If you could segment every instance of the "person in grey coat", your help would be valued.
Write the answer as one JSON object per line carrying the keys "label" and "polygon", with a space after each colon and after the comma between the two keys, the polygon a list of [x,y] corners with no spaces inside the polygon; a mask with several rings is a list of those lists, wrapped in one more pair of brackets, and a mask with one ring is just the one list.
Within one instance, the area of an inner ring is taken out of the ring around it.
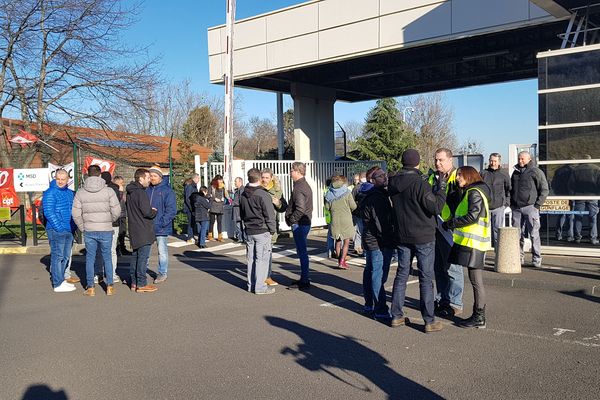
{"label": "person in grey coat", "polygon": [[510,205],[510,193],[511,185],[510,178],[506,170],[501,167],[501,156],[498,152],[490,154],[488,168],[479,172],[484,181],[489,187],[491,191],[490,205],[489,203],[492,228],[492,245],[495,249],[498,236],[498,231],[500,227],[504,227],[505,213],[505,208]]}
{"label": "person in grey coat", "polygon": [[342,175],[332,176],[332,183],[325,197],[325,209],[331,212],[331,233],[333,238],[336,242],[336,253],[338,256],[338,268],[347,270],[349,268],[345,259],[348,252],[350,238],[354,237],[355,231],[352,215],[352,213],[357,207],[354,197],[348,189],[346,177]]}
{"label": "person in grey coat", "polygon": [[83,232],[86,251],[86,290],[83,295],[90,296],[95,296],[94,279],[94,267],[97,251],[101,252],[104,265],[107,288],[107,295],[114,295],[111,248],[113,232],[113,223],[121,216],[121,209],[119,201],[113,189],[107,187],[105,181],[100,177],[101,173],[100,166],[93,165],[88,168],[88,177],[85,181],[83,187],[78,190],[74,199],[72,211],[73,219],[81,232]]}
{"label": "person in grey coat", "polygon": [[549,193],[548,183],[544,174],[539,168],[535,166],[528,152],[523,151],[518,154],[518,164],[515,165],[513,173],[511,177],[511,194],[512,226],[522,228],[521,222],[523,219],[527,230],[521,229],[521,238],[520,242],[521,252],[521,262],[524,263],[524,254],[523,249],[525,236],[528,231],[532,244],[532,262],[534,267],[541,267],[541,244],[539,232],[540,226],[540,217],[539,210]]}

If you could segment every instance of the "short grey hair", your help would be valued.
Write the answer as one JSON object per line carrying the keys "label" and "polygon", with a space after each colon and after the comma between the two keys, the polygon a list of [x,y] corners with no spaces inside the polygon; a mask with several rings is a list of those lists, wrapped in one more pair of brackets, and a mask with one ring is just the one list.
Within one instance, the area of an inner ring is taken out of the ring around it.
{"label": "short grey hair", "polygon": [[498,157],[496,158],[501,159],[501,155],[498,153],[491,153],[489,157],[489,158],[494,157]]}
{"label": "short grey hair", "polygon": [[69,173],[64,169],[62,168],[60,168],[55,171],[55,177],[60,174],[63,175],[64,175],[68,178],[69,177]]}

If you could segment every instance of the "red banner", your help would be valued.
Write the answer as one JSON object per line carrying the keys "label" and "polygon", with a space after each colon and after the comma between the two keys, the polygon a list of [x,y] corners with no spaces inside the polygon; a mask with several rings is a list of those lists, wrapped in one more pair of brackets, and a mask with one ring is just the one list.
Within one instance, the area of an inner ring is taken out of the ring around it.
{"label": "red banner", "polygon": [[92,156],[86,156],[82,170],[83,174],[87,174],[87,170],[89,166],[94,165],[98,165],[101,169],[102,172],[107,171],[114,175],[115,165],[114,161],[99,159]]}
{"label": "red banner", "polygon": [[0,168],[0,207],[19,207],[20,204],[20,200],[14,189],[13,172],[12,168],[8,169]]}

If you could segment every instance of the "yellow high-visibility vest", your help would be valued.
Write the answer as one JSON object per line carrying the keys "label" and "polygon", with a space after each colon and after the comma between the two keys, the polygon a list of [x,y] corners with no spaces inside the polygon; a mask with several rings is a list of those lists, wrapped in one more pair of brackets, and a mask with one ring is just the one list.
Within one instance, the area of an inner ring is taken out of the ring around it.
{"label": "yellow high-visibility vest", "polygon": [[[452,214],[448,205],[445,203],[442,210],[441,215],[440,215],[443,221],[447,221],[452,218]],[[447,181],[446,192],[447,196],[450,186],[456,182],[456,175],[457,169],[454,169],[450,175]],[[433,187],[435,180],[435,174],[430,174],[428,182]]]}
{"label": "yellow high-visibility vest", "polygon": [[[331,222],[331,213],[324,205],[323,208],[324,215],[326,223],[327,224],[329,225]],[[329,187],[325,187],[324,189],[323,196],[325,197],[329,190]],[[325,201],[324,202],[325,204]]]}
{"label": "yellow high-visibility vest", "polygon": [[489,205],[485,194],[479,188],[469,188],[458,206],[455,213],[455,217],[461,217],[468,214],[468,195],[470,191],[475,190],[479,191],[482,197],[485,209],[485,217],[479,217],[475,223],[464,227],[454,229],[453,234],[453,239],[454,243],[467,247],[479,250],[484,252],[491,249],[491,230],[489,214]]}

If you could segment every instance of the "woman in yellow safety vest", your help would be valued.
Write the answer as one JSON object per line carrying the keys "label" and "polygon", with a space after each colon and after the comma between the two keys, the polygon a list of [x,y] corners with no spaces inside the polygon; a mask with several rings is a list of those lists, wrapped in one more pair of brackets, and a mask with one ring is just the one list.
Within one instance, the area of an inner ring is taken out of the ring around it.
{"label": "woman in yellow safety vest", "polygon": [[469,278],[473,288],[474,296],[473,314],[467,319],[461,321],[459,325],[466,328],[485,328],[485,292],[482,278],[485,259],[485,252],[491,248],[491,231],[488,200],[490,196],[490,188],[484,183],[482,178],[475,168],[469,166],[465,166],[458,169],[456,175],[456,180],[460,189],[461,200],[452,218],[442,225],[448,229],[453,229],[453,239],[454,243],[449,258],[451,263],[467,267]]}

